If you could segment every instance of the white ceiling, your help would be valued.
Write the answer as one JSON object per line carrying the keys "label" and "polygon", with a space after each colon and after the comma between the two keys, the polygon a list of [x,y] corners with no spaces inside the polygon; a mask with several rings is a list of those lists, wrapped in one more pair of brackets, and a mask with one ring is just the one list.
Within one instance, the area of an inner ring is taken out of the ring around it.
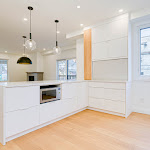
{"label": "white ceiling", "polygon": [[[97,23],[104,19],[119,15],[118,10],[120,9],[124,9],[124,13],[129,12],[140,9],[150,6],[150,0],[5,0],[1,0],[0,5],[0,52],[4,52],[6,50],[11,53],[22,53],[22,46],[23,42],[22,35],[28,36],[29,32],[29,21],[25,22],[23,20],[24,16],[29,19],[29,10],[26,8],[31,5],[34,9],[32,12],[32,30],[33,38],[37,44],[37,50],[42,50],[43,48],[50,49],[55,45],[55,25],[54,20],[59,18],[60,22],[58,28],[60,32],[59,37],[59,42],[60,46],[66,46],[74,44],[74,41],[69,41],[64,38],[66,34],[74,31],[82,29],[79,24],[83,23],[85,27]],[[79,10],[75,7],[80,4],[81,8]]]}

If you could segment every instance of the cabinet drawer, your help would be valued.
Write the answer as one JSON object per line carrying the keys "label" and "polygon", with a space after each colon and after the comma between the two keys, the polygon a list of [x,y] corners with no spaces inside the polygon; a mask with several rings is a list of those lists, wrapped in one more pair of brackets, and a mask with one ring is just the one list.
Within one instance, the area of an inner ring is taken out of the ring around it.
{"label": "cabinet drawer", "polygon": [[39,125],[39,106],[37,106],[35,107],[29,108],[29,109],[14,111],[15,112],[10,112],[6,113],[6,137],[10,137],[11,136],[27,130],[32,128],[38,125]]}
{"label": "cabinet drawer", "polygon": [[125,114],[125,102],[117,101],[105,100],[104,103],[104,108],[105,110],[118,113]]}
{"label": "cabinet drawer", "polygon": [[103,99],[89,98],[89,106],[91,107],[100,109],[104,109],[104,99]]}
{"label": "cabinet drawer", "polygon": [[45,103],[40,105],[40,124],[42,124],[53,120],[61,116],[62,114],[62,100],[57,100],[59,101],[48,102],[50,103]]}
{"label": "cabinet drawer", "polygon": [[104,98],[104,88],[93,88],[89,87],[89,97],[100,98]]}
{"label": "cabinet drawer", "polygon": [[105,95],[104,99],[113,100],[121,101],[125,101],[125,96],[126,98],[125,91],[126,90],[122,90],[110,89],[104,89],[104,95]]}
{"label": "cabinet drawer", "polygon": [[113,89],[120,89],[118,90],[122,89],[126,89],[126,83],[105,83],[104,86],[104,88]]}
{"label": "cabinet drawer", "polygon": [[89,87],[97,87],[104,88],[104,83],[100,82],[89,82]]}
{"label": "cabinet drawer", "polygon": [[77,93],[78,89],[79,83],[70,83],[68,84],[62,84],[62,99],[65,99],[72,98],[76,96],[77,96],[78,92]]}
{"label": "cabinet drawer", "polygon": [[6,88],[5,95],[6,93],[6,112],[14,111],[20,109],[24,109],[29,108],[33,106],[36,106],[40,104],[40,90],[39,86],[35,86],[31,87],[22,87],[10,88]]}

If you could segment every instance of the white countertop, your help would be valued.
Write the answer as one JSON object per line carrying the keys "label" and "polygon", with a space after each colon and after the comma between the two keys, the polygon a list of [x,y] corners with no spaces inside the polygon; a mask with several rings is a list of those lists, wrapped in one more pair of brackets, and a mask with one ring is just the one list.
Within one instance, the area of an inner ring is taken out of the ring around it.
{"label": "white countertop", "polygon": [[57,80],[45,80],[43,81],[29,81],[15,82],[2,82],[1,81],[0,86],[7,87],[13,87],[28,86],[35,86],[50,85],[54,85],[66,83],[82,82],[84,81],[82,80],[83,81],[79,80],[81,81],[77,80],[72,80],[66,81],[68,80],[63,81]]}
{"label": "white countertop", "polygon": [[116,83],[125,83],[128,81],[122,80],[72,80],[66,81],[68,80],[63,81],[57,80],[46,80],[42,81],[30,81],[14,82],[2,82],[1,81],[0,86],[7,87],[13,87],[28,86],[35,86],[50,85],[54,85],[66,83],[70,83],[81,82],[88,82],[86,81],[93,82],[101,82]]}

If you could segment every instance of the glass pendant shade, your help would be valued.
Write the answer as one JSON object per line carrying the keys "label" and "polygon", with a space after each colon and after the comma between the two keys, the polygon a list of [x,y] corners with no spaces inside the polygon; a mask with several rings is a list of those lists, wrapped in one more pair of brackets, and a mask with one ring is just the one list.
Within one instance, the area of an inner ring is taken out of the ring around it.
{"label": "glass pendant shade", "polygon": [[30,50],[35,50],[36,48],[36,42],[34,40],[30,39],[25,42],[25,47]]}
{"label": "glass pendant shade", "polygon": [[20,57],[17,62],[17,64],[32,64],[32,61],[27,57]]}
{"label": "glass pendant shade", "polygon": [[57,46],[53,48],[53,53],[57,55],[61,54],[61,48]]}

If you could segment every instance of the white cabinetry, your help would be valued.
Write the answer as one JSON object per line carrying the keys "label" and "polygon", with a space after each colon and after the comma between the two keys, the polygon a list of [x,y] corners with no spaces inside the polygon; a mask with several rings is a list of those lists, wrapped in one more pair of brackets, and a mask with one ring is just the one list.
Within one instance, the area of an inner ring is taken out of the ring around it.
{"label": "white cabinetry", "polygon": [[40,87],[38,86],[32,86],[34,87],[30,86],[32,87],[18,87],[10,88],[6,88],[5,92],[6,94],[6,112],[14,111],[20,109],[25,109],[30,107],[39,105],[40,101]]}
{"label": "white cabinetry", "polygon": [[92,59],[93,61],[104,60],[114,59],[123,58],[128,58],[128,52],[127,54],[128,48],[128,37],[127,39],[128,33],[128,17],[127,16],[125,17],[116,19],[118,20],[113,20],[109,22],[103,24],[92,28]]}
{"label": "white cabinetry", "polygon": [[42,124],[51,121],[60,117],[62,117],[68,114],[72,113],[76,111],[84,108],[88,106],[88,97],[87,93],[88,89],[88,83],[86,82],[80,82],[78,83],[66,83],[62,84],[62,95],[61,100],[51,102],[43,104],[40,105],[40,124]]}
{"label": "white cabinetry", "polygon": [[39,113],[40,95],[40,87],[38,86],[31,86],[27,87],[21,87],[5,88],[5,93],[6,109],[5,113],[6,121],[6,137],[10,137],[11,136],[27,130],[39,125]]}
{"label": "white cabinetry", "polygon": [[96,108],[96,109],[105,110],[107,111],[121,114],[126,115],[126,82],[122,83],[116,83],[98,82],[89,82],[89,107]]}
{"label": "white cabinetry", "polygon": [[17,110],[19,111],[10,112],[6,113],[6,137],[10,137],[11,136],[27,130],[32,128],[38,125],[39,125],[39,106],[35,106],[37,107],[32,107],[27,109]]}

